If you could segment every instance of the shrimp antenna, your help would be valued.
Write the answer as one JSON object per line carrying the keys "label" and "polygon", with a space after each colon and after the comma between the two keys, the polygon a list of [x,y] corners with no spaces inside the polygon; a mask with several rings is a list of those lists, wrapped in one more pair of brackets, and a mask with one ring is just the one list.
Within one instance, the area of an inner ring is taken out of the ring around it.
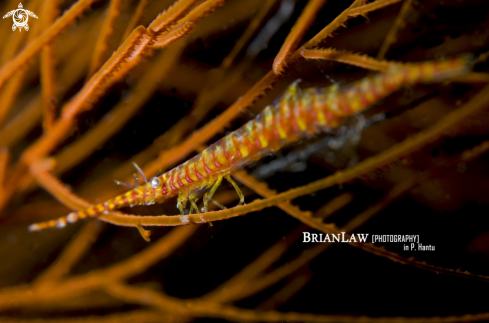
{"label": "shrimp antenna", "polygon": [[[135,184],[135,185],[130,184],[125,182],[117,181],[119,180],[114,180],[114,182],[118,185],[124,186],[129,188],[132,189],[133,189],[139,186],[140,185],[138,176],[135,172],[133,175],[134,176]],[[138,174],[143,178],[145,183],[148,183],[148,181],[142,170],[135,162],[131,162],[132,164],[135,168]]]}
{"label": "shrimp antenna", "polygon": [[124,186],[129,188],[132,189],[136,188],[136,185],[129,184],[129,183],[118,181],[119,180],[114,180],[114,182],[118,185]]}
{"label": "shrimp antenna", "polygon": [[[133,166],[134,166],[136,170],[141,176],[144,180],[145,185],[148,181],[144,173],[140,167],[134,162],[131,162]],[[137,178],[137,176],[134,177]],[[139,182],[139,180],[137,181]],[[139,183],[138,184],[139,187]]]}
{"label": "shrimp antenna", "polygon": [[163,169],[161,168],[159,168],[154,174],[152,178],[155,177],[156,177],[162,174]]}

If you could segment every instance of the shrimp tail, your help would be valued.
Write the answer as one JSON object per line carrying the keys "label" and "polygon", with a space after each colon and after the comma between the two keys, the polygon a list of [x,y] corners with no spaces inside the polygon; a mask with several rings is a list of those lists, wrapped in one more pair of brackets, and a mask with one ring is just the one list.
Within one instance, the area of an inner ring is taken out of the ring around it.
{"label": "shrimp tail", "polygon": [[403,86],[409,86],[421,83],[438,83],[468,72],[471,68],[473,60],[473,55],[469,54],[465,54],[455,58],[443,60],[404,64],[397,64],[385,72],[372,75],[351,84],[341,89],[336,86],[331,86],[324,91],[319,101],[322,101],[324,108],[322,112],[326,115],[331,115],[334,117],[327,124],[333,128],[341,124],[344,117],[350,117],[368,108],[381,99],[382,99]]}
{"label": "shrimp tail", "polygon": [[412,66],[406,66],[404,74],[405,78],[404,81],[406,84],[427,83],[434,83],[441,82],[453,77],[469,72],[472,67],[474,60],[474,54],[465,54],[451,59],[412,64]]}

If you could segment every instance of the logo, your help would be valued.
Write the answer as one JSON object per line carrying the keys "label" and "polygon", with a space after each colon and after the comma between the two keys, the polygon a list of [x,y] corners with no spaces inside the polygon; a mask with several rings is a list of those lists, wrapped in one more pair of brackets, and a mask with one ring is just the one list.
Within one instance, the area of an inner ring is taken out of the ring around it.
{"label": "logo", "polygon": [[3,20],[4,19],[8,17],[13,16],[13,20],[14,24],[12,26],[12,30],[14,31],[18,28],[20,33],[23,27],[27,32],[29,29],[29,27],[27,23],[28,21],[28,16],[30,16],[37,19],[38,18],[33,12],[23,9],[23,5],[19,2],[18,9],[10,11],[10,12],[3,16]]}

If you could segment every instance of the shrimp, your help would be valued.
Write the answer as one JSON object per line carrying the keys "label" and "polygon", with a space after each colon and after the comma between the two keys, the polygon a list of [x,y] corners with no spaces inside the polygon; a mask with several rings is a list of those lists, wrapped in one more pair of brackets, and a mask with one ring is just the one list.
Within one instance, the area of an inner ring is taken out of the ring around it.
{"label": "shrimp", "polygon": [[283,95],[248,123],[219,140],[189,160],[167,172],[148,181],[138,167],[138,172],[142,175],[146,183],[116,197],[78,212],[73,212],[62,218],[30,225],[28,231],[36,231],[51,227],[61,228],[80,219],[97,216],[126,206],[159,203],[177,195],[177,207],[182,215],[188,202],[190,203],[190,212],[200,213],[196,202],[203,195],[203,212],[207,212],[209,200],[222,207],[219,203],[211,199],[224,178],[229,181],[240,197],[239,205],[244,203],[244,197],[239,188],[230,176],[234,171],[278,150],[286,145],[306,137],[337,128],[343,124],[346,118],[356,115],[402,86],[424,83],[440,82],[452,77],[465,73],[469,70],[470,55],[465,55],[460,57],[441,61],[432,61],[402,65],[396,64],[386,72],[371,75],[344,87],[334,85],[324,88],[312,88],[301,90],[297,81],[290,85]]}

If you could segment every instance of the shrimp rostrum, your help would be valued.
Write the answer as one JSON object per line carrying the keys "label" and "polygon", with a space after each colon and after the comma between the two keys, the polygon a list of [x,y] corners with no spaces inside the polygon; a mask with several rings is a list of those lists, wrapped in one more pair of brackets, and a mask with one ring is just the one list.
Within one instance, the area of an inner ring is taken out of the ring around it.
{"label": "shrimp rostrum", "polygon": [[301,90],[297,82],[293,83],[275,103],[266,107],[263,112],[240,128],[222,138],[189,160],[162,175],[157,176],[125,193],[81,211],[73,212],[62,218],[30,225],[28,230],[35,231],[50,227],[61,227],[87,217],[94,217],[126,206],[159,203],[177,195],[177,206],[183,216],[186,204],[190,204],[190,212],[200,213],[196,202],[203,196],[203,212],[207,212],[208,204],[224,178],[232,184],[240,197],[240,204],[244,203],[244,197],[236,183],[230,177],[233,172],[242,167],[297,140],[339,127],[346,119],[363,111],[402,86],[424,83],[441,82],[449,78],[465,73],[469,70],[470,54],[461,57],[440,61],[433,61],[411,64],[396,64],[385,72],[372,75],[346,86],[333,85],[325,88],[312,88]]}

